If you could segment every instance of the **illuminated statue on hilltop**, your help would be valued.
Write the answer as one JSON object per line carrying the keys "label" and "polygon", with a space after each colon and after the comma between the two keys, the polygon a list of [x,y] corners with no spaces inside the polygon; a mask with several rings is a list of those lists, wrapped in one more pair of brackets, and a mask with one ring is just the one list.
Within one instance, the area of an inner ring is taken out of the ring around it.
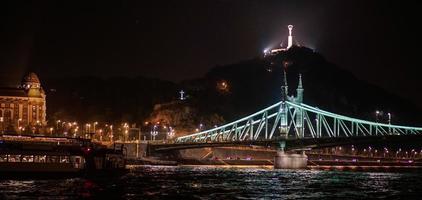
{"label": "illuminated statue on hilltop", "polygon": [[283,47],[283,43],[280,44],[281,48],[275,49],[268,50],[270,49],[268,49],[264,50],[264,56],[265,56],[278,53],[279,52],[286,51],[293,46],[293,35],[292,33],[294,25],[289,25],[287,26],[289,31],[287,47]]}
{"label": "illuminated statue on hilltop", "polygon": [[289,33],[288,40],[288,44],[287,49],[288,49],[292,46],[293,42],[293,38],[292,33],[293,25],[288,25]]}

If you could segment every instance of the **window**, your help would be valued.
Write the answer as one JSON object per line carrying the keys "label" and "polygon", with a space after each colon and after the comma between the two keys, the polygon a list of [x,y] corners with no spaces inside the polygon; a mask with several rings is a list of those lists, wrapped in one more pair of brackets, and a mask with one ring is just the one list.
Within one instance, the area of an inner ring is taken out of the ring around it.
{"label": "window", "polygon": [[7,155],[0,155],[0,162],[8,162],[7,159]]}
{"label": "window", "polygon": [[9,155],[9,162],[21,162],[20,158],[22,156],[20,155]]}
{"label": "window", "polygon": [[47,162],[50,163],[58,163],[59,159],[58,156],[50,156],[47,158]]}
{"label": "window", "polygon": [[34,162],[34,156],[32,155],[26,155],[22,156],[22,162]]}
{"label": "window", "polygon": [[42,163],[46,162],[46,156],[44,155],[37,155],[36,157],[35,155],[34,162],[38,162]]}
{"label": "window", "polygon": [[70,162],[69,157],[70,156],[60,156],[60,163],[69,163]]}

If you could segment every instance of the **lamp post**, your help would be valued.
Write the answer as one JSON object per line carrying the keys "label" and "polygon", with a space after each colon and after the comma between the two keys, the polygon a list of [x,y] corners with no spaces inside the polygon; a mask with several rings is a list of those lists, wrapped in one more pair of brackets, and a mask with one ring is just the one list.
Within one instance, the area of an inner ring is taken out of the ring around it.
{"label": "lamp post", "polygon": [[1,127],[1,133],[5,132],[4,131],[4,118],[2,117],[0,117]]}
{"label": "lamp post", "polygon": [[94,122],[93,129],[94,135],[96,132],[96,126],[98,123],[99,122]]}
{"label": "lamp post", "polygon": [[56,123],[56,130],[60,129],[59,128],[59,124],[61,121],[62,120],[57,120]]}
{"label": "lamp post", "polygon": [[78,133],[79,127],[78,125],[75,129],[73,137],[76,138],[76,137]]}
{"label": "lamp post", "polygon": [[124,142],[126,142],[128,137],[128,130],[125,130],[124,133]]}
{"label": "lamp post", "polygon": [[91,124],[86,124],[86,133],[90,133],[90,130]]}
{"label": "lamp post", "polygon": [[[389,113],[391,112],[387,113],[388,117],[388,124],[391,125],[391,113]],[[391,133],[391,128],[389,125],[389,133]]]}
{"label": "lamp post", "polygon": [[170,126],[168,131],[167,134],[167,139],[172,139],[173,138],[175,134],[174,129]]}
{"label": "lamp post", "polygon": [[124,123],[123,127],[124,129],[124,134],[123,138],[124,136],[124,141],[126,141],[128,137],[128,129],[129,127],[128,123]]}
{"label": "lamp post", "polygon": [[375,111],[376,117],[376,122],[379,122],[379,119],[380,111],[378,110]]}
{"label": "lamp post", "polygon": [[155,136],[159,135],[158,134],[158,131],[156,130],[157,126],[158,125],[154,125],[153,128],[153,130],[151,132],[151,140],[155,141]]}
{"label": "lamp post", "polygon": [[141,126],[139,126],[138,133],[138,144],[141,140]]}
{"label": "lamp post", "polygon": [[103,130],[101,129],[99,130],[100,138],[100,142],[102,142],[102,134]]}
{"label": "lamp post", "polygon": [[386,156],[386,154],[387,156],[389,152],[387,148],[385,147],[382,149],[384,150],[383,155],[384,159]]}
{"label": "lamp post", "polygon": [[110,139],[112,143],[113,141],[113,136],[114,138],[113,133],[113,125],[110,125]]}

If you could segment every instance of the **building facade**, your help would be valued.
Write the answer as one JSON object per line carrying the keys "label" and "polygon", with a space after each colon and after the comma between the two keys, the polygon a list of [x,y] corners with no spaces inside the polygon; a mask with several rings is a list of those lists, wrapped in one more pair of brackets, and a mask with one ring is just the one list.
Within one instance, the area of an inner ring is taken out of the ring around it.
{"label": "building facade", "polygon": [[20,132],[32,130],[33,133],[36,128],[42,127],[46,125],[46,96],[44,90],[42,89],[40,81],[38,77],[35,73],[29,73],[24,77],[20,86],[15,88],[0,88],[0,128],[1,132],[13,131]]}

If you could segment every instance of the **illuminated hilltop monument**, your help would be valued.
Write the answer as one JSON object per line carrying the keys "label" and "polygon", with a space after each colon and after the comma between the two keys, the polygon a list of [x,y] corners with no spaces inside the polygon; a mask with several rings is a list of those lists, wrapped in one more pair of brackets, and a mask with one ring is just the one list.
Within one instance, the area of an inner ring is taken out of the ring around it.
{"label": "illuminated hilltop monument", "polygon": [[288,44],[287,49],[288,49],[292,46],[293,40],[292,32],[293,26],[294,25],[288,25],[289,33],[288,40]]}
{"label": "illuminated hilltop monument", "polygon": [[293,42],[293,34],[292,36],[293,25],[288,25],[287,28],[288,26],[289,33],[288,38],[288,42],[287,47],[284,48],[283,45],[283,43],[280,44],[281,48],[273,49],[269,50],[269,49],[264,50],[264,55],[266,56],[271,54],[275,54],[282,51],[287,51],[291,46],[292,48]]}

